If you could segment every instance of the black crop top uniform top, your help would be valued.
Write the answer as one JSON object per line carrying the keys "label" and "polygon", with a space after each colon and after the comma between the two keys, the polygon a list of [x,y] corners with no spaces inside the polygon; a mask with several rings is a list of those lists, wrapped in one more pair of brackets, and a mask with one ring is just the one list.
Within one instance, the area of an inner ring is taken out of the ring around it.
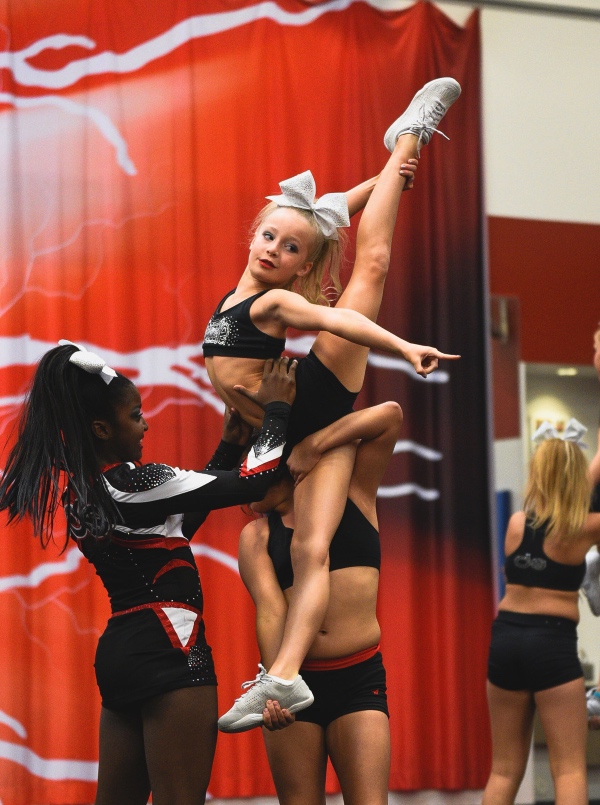
{"label": "black crop top uniform top", "polygon": [[[329,571],[350,567],[366,566],[380,569],[381,555],[379,533],[352,501],[347,499],[344,513],[332,540],[329,551],[330,559]],[[272,511],[268,516],[269,531],[268,550],[281,589],[285,590],[293,586],[293,573],[290,548],[294,530],[283,525],[281,515]]]}
{"label": "black crop top uniform top", "polygon": [[220,356],[233,357],[256,358],[260,359],[279,358],[285,348],[285,339],[276,338],[261,331],[253,323],[250,316],[250,308],[255,300],[266,293],[268,289],[251,296],[235,305],[225,311],[221,311],[223,303],[235,292],[235,288],[227,294],[219,303],[207,326],[202,347],[205,357]]}
{"label": "black crop top uniform top", "polygon": [[527,520],[520,546],[513,553],[506,557],[505,564],[505,573],[506,583],[517,584],[528,587],[537,587],[562,591],[577,592],[582,584],[586,569],[586,562],[576,565],[563,564],[552,560],[544,552],[543,545],[546,528],[545,524],[535,530]]}

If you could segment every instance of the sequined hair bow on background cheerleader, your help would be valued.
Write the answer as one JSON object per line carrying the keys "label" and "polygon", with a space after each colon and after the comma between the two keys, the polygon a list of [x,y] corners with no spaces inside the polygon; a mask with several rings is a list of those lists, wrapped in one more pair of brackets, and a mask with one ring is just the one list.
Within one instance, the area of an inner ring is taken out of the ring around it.
{"label": "sequined hair bow on background cheerleader", "polygon": [[564,431],[560,434],[557,430],[549,421],[544,421],[536,430],[532,437],[532,441],[538,445],[545,440],[557,438],[567,441],[573,442],[583,449],[587,446],[582,439],[588,429],[573,417],[568,422]]}
{"label": "sequined hair bow on background cheerleader", "polygon": [[337,227],[349,227],[350,221],[347,200],[345,193],[327,193],[315,202],[316,185],[311,171],[306,171],[291,178],[278,183],[283,194],[265,197],[281,207],[290,207],[308,210],[312,212],[320,229],[325,237],[329,239],[338,240]]}
{"label": "sequined hair bow on background cheerleader", "polygon": [[107,385],[118,375],[101,357],[99,357],[96,353],[89,351],[84,347],[69,340],[62,339],[58,342],[60,346],[70,345],[74,346],[79,350],[70,356],[69,361],[90,374],[99,374]]}

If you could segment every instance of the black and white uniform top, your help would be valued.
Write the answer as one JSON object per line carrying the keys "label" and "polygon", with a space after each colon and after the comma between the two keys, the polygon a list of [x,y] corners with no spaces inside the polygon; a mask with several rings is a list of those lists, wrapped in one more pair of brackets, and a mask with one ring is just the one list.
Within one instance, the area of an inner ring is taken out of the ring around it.
{"label": "black and white uniform top", "polygon": [[85,556],[94,566],[108,592],[113,614],[158,601],[170,601],[191,605],[202,613],[202,594],[196,565],[189,544],[191,537],[212,510],[260,500],[266,494],[282,456],[290,407],[287,403],[273,402],[266,406],[263,424],[257,440],[238,470],[230,469],[241,456],[242,448],[222,442],[204,471],[188,471],[162,464],[121,463],[104,469],[103,475],[108,491],[116,503],[122,519],[105,539],[98,539],[88,534],[78,517],[77,502],[67,503],[71,536],[75,539]]}
{"label": "black and white uniform top", "polygon": [[213,509],[237,505],[261,499],[274,479],[283,451],[290,406],[279,401],[266,406],[263,424],[258,438],[238,470],[243,448],[222,442],[206,468],[201,472],[188,471],[162,464],[121,463],[104,469],[103,478],[122,518],[105,538],[97,538],[87,532],[77,500],[65,501],[70,535],[94,567],[109,595],[112,613],[96,651],[95,672],[104,707],[115,709],[127,708],[174,689],[202,685],[216,685],[216,680],[210,647],[206,643],[203,616],[203,596],[199,574],[190,545],[191,537]]}

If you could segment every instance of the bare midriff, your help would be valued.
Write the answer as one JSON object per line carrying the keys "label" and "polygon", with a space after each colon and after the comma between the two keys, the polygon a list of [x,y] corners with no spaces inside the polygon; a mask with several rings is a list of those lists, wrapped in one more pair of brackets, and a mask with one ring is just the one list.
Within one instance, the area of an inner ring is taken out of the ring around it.
{"label": "bare midriff", "polygon": [[263,410],[256,404],[235,390],[233,386],[240,385],[251,391],[257,391],[261,383],[265,361],[261,359],[219,356],[205,357],[205,364],[212,384],[218,395],[228,407],[234,407],[245,421],[253,427],[260,427],[263,419]]}
{"label": "bare midriff", "polygon": [[[330,572],[330,596],[328,609],[321,628],[307,654],[307,659],[327,659],[342,658],[379,644],[381,633],[376,614],[376,608],[379,573],[374,567],[350,567]],[[289,602],[291,588],[284,593]]]}
{"label": "bare midriff", "polygon": [[536,587],[528,587],[517,584],[507,584],[505,595],[499,605],[499,610],[518,612],[528,614],[538,614],[569,619],[577,623],[579,621],[578,592],[555,590]]}

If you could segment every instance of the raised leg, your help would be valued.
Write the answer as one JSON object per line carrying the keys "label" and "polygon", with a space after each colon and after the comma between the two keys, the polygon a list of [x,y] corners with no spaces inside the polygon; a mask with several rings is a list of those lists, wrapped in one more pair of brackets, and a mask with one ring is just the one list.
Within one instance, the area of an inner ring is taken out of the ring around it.
{"label": "raised leg", "polygon": [[[400,200],[406,181],[400,174],[401,165],[416,156],[418,137],[412,133],[400,136],[394,150],[381,173],[361,217],[357,234],[356,258],[351,277],[336,306],[355,310],[375,321],[379,312],[390,262],[391,246]],[[358,391],[362,386],[367,359],[368,349],[351,343],[328,333],[320,332],[312,348],[320,359],[350,391]]]}
{"label": "raised leg", "polygon": [[508,691],[494,685],[488,681],[487,687],[492,736],[492,767],[490,776],[484,792],[482,805],[512,805],[524,774],[530,749],[535,708],[533,697],[529,691]]}
{"label": "raised leg", "polygon": [[390,737],[388,717],[382,712],[370,710],[352,713],[342,716],[329,725],[326,732],[326,745],[341,786],[344,801],[344,805],[387,805],[390,764]]}
{"label": "raised leg", "polygon": [[279,802],[283,805],[326,805],[325,786],[327,759],[324,730],[318,725],[306,722],[297,722],[280,731],[272,732],[263,729],[263,733],[267,755]]}
{"label": "raised leg", "polygon": [[152,787],[153,805],[204,805],[216,746],[217,730],[217,698],[215,685],[179,689],[153,698],[142,708],[147,766]]}
{"label": "raised leg", "polygon": [[550,767],[555,789],[555,805],[584,805],[588,802],[586,759],[587,721],[584,680],[580,678],[568,683],[537,693],[535,699],[548,745]]}

